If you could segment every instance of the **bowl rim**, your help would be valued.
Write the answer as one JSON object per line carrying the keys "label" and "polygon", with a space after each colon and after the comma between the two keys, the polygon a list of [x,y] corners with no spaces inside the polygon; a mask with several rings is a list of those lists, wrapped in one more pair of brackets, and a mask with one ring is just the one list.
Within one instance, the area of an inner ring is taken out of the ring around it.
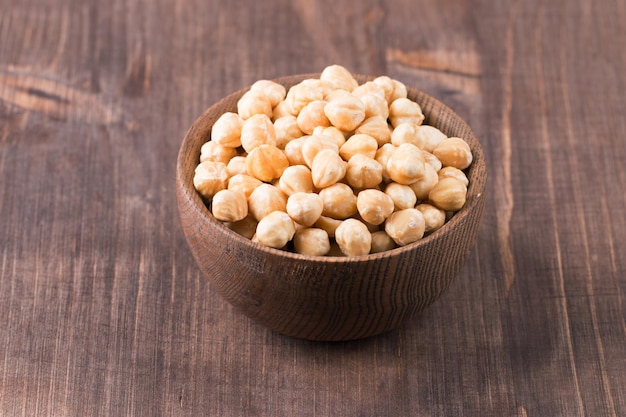
{"label": "bowl rim", "polygon": [[[259,251],[270,257],[286,258],[294,261],[328,263],[356,263],[366,261],[373,261],[407,254],[420,247],[425,246],[451,232],[458,223],[472,211],[479,207],[480,200],[485,198],[487,178],[487,167],[481,144],[468,123],[443,102],[419,89],[406,85],[409,96],[418,97],[429,102],[428,110],[419,102],[427,122],[432,109],[437,108],[462,124],[468,131],[469,136],[464,138],[470,146],[473,157],[472,163],[468,169],[467,176],[472,177],[472,173],[479,171],[485,173],[481,181],[469,181],[466,204],[458,211],[439,229],[413,243],[382,252],[364,255],[350,256],[306,255],[262,245],[236,233],[214,217],[200,195],[193,186],[193,169],[186,173],[184,168],[186,156],[190,152],[194,152],[199,164],[200,148],[204,142],[197,144],[198,138],[194,142],[194,137],[199,131],[203,121],[225,102],[232,101],[234,97],[240,96],[250,89],[251,84],[223,97],[204,110],[193,122],[187,131],[180,145],[176,163],[176,182],[178,193],[182,192],[185,199],[191,203],[194,210],[211,226],[216,226],[231,239],[250,250]],[[282,85],[287,89],[305,79],[319,78],[320,73],[305,73],[279,77],[270,79]],[[360,83],[373,80],[375,76],[359,74],[352,75]],[[210,127],[204,136],[210,139]]]}

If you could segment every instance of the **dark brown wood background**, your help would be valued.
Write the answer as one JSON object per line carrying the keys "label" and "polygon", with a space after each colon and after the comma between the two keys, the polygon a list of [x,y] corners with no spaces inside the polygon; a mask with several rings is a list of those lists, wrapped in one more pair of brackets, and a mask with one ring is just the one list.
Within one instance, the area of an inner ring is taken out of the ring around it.
{"label": "dark brown wood background", "polygon": [[[626,213],[626,2],[622,0],[501,1],[497,0],[286,1],[148,0],[0,0],[0,416],[594,416],[626,416]],[[318,71],[335,62],[357,73],[391,76],[443,100],[469,122],[482,142],[489,165],[488,199],[481,231],[471,257],[447,293],[426,312],[397,331],[362,341],[343,343],[313,343],[280,336],[250,321],[213,293],[195,265],[182,234],[175,201],[174,174],[178,146],[194,118],[221,97],[258,79]]]}

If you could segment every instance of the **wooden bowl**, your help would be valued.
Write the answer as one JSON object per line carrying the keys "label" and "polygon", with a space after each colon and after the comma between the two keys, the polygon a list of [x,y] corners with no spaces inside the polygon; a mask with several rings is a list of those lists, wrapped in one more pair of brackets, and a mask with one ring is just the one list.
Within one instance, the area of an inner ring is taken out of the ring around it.
{"label": "wooden bowl", "polygon": [[[262,246],[235,233],[214,218],[193,186],[194,169],[198,165],[201,145],[209,139],[212,125],[223,112],[236,110],[237,101],[247,89],[243,89],[224,98],[205,111],[193,124],[183,140],[177,160],[177,199],[182,227],[192,253],[200,269],[209,280],[212,288],[236,308],[252,319],[278,332],[303,339],[333,341],[363,338],[394,329],[416,315],[440,297],[463,265],[476,238],[484,207],[486,182],[486,166],[481,146],[469,126],[449,108],[437,100],[416,89],[408,88],[408,96],[422,107],[426,123],[437,127],[449,136],[463,137],[469,144],[475,158],[467,173],[470,182],[465,206],[439,230],[415,243],[383,253],[352,257],[329,257],[307,256]],[[275,80],[288,88],[307,78],[319,78],[319,74],[306,74],[280,78]],[[374,78],[363,76],[354,76],[361,83]]]}

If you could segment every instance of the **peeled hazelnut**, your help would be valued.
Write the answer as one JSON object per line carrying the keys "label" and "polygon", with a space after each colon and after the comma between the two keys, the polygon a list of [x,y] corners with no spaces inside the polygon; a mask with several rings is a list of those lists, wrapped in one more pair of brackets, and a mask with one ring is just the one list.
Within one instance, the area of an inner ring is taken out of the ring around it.
{"label": "peeled hazelnut", "polygon": [[383,168],[381,164],[374,159],[364,155],[365,154],[356,154],[351,157],[347,164],[347,169],[345,172],[345,178],[349,185],[357,189],[373,188],[382,182],[382,178]]}
{"label": "peeled hazelnut", "polygon": [[414,145],[407,143],[403,143],[395,149],[389,158],[386,164],[386,169],[387,173],[392,180],[401,184],[410,184],[418,180],[424,176],[425,164],[424,157],[420,149]]}
{"label": "peeled hazelnut", "polygon": [[435,156],[431,153],[422,149],[422,152],[424,157],[425,163],[429,164],[432,168],[433,167],[436,172],[439,172],[442,168],[442,164],[440,160]]}
{"label": "peeled hazelnut", "polygon": [[305,226],[311,226],[318,220],[322,213],[323,209],[323,203],[321,197],[315,193],[305,193],[299,192],[289,196],[286,207],[287,213],[296,223]]}
{"label": "peeled hazelnut", "polygon": [[344,131],[351,131],[357,128],[365,118],[365,106],[360,99],[350,94],[347,94],[329,101],[325,106],[324,111],[328,119],[332,125]]}
{"label": "peeled hazelnut", "polygon": [[388,183],[391,179],[389,177],[386,166],[387,166],[387,162],[392,154],[395,152],[396,147],[390,143],[387,143],[383,145],[376,151],[375,160],[379,162],[383,168],[383,180]]}
{"label": "peeled hazelnut", "polygon": [[319,135],[324,136],[331,141],[336,144],[339,149],[345,142],[346,138],[343,132],[337,128],[333,126],[317,126],[313,132],[313,136]]}
{"label": "peeled hazelnut", "polygon": [[208,161],[221,162],[227,165],[231,158],[237,155],[236,149],[228,147],[223,146],[213,141],[208,141],[202,145],[201,149],[200,162]]}
{"label": "peeled hazelnut", "polygon": [[391,132],[388,125],[387,120],[380,116],[373,116],[364,120],[359,127],[356,128],[355,133],[358,134],[365,134],[370,136],[374,138],[377,142],[378,147],[380,147],[387,143],[389,143],[391,139]]}
{"label": "peeled hazelnut", "polygon": [[319,189],[328,187],[340,181],[346,174],[348,164],[332,149],[324,149],[315,155],[311,168],[311,173],[313,184]]}
{"label": "peeled hazelnut", "polygon": [[230,229],[242,236],[248,239],[252,239],[255,233],[258,222],[253,216],[249,215],[243,219],[239,221],[235,222],[225,222],[225,225]]}
{"label": "peeled hazelnut", "polygon": [[296,117],[292,115],[288,115],[280,118],[274,121],[274,125],[276,141],[276,146],[280,149],[285,149],[285,146],[292,140],[303,136],[303,132],[299,128]]}
{"label": "peeled hazelnut", "polygon": [[194,186],[199,193],[204,197],[209,199],[213,197],[217,192],[226,188],[229,176],[227,168],[225,164],[221,162],[207,161],[203,161],[196,167],[193,180]]}
{"label": "peeled hazelnut", "polygon": [[370,158],[374,158],[378,148],[378,142],[372,137],[365,134],[353,134],[339,149],[339,153],[344,160],[349,161],[351,157],[357,154],[362,154]]}
{"label": "peeled hazelnut", "polygon": [[325,256],[330,250],[330,242],[328,234],[325,230],[317,228],[304,228],[296,232],[293,239],[296,252],[300,254],[318,256]]}
{"label": "peeled hazelnut", "polygon": [[423,214],[418,210],[414,208],[410,208],[394,212],[394,213],[389,216],[385,223],[385,231],[399,246],[403,246],[415,242],[423,237],[425,229],[425,223]]}
{"label": "peeled hazelnut", "polygon": [[232,190],[224,189],[215,194],[212,200],[211,208],[213,216],[220,221],[231,222],[236,222],[244,219],[248,213],[248,205],[246,196],[242,192]]}
{"label": "peeled hazelnut", "polygon": [[443,141],[447,139],[446,135],[434,126],[426,125],[421,125],[417,130],[416,143],[419,148],[432,153],[436,146]]}
{"label": "peeled hazelnut", "polygon": [[371,81],[367,81],[357,87],[351,91],[352,94],[360,98],[368,94],[374,94],[379,96],[384,99],[386,99],[385,92],[383,88],[379,85]]}
{"label": "peeled hazelnut", "polygon": [[226,112],[219,117],[215,122],[211,130],[211,141],[227,147],[236,148],[240,146],[241,144],[240,138],[243,121],[237,113],[230,112]]}
{"label": "peeled hazelnut", "polygon": [[451,177],[446,177],[441,179],[440,179],[430,192],[428,199],[433,205],[445,211],[458,211],[463,207],[466,201],[467,187],[461,182],[455,178]]}
{"label": "peeled hazelnut", "polygon": [[376,94],[366,94],[359,98],[364,105],[365,118],[368,118],[376,116],[381,117],[386,120],[389,116],[389,109],[388,102],[383,98]]}
{"label": "peeled hazelnut", "polygon": [[263,183],[263,184],[254,189],[248,198],[248,207],[249,213],[253,215],[258,222],[270,213],[274,211],[281,211],[286,213],[286,209],[287,197],[276,187],[270,184]]}
{"label": "peeled hazelnut", "polygon": [[300,165],[307,165],[303,156],[302,149],[307,137],[301,137],[290,141],[285,145],[284,152],[288,159],[291,166]]}
{"label": "peeled hazelnut", "polygon": [[469,185],[469,181],[465,173],[461,170],[451,166],[444,167],[437,173],[440,179],[447,177],[451,177],[455,178],[463,183],[466,187]]}
{"label": "peeled hazelnut", "polygon": [[247,174],[246,163],[246,156],[235,156],[229,160],[227,164],[228,171],[231,176],[234,176],[240,174]]}
{"label": "peeled hazelnut", "polygon": [[267,182],[280,177],[285,169],[289,166],[289,160],[283,151],[272,145],[263,144],[253,149],[246,158],[246,167],[248,174],[262,181]]}
{"label": "peeled hazelnut", "polygon": [[446,212],[430,204],[424,203],[416,206],[416,209],[423,213],[425,224],[425,234],[429,234],[437,230],[443,226],[446,220]]}
{"label": "peeled hazelnut", "polygon": [[417,125],[421,125],[424,119],[423,113],[419,104],[407,98],[399,98],[390,103],[389,109],[389,120],[394,128],[403,123],[412,123]]}
{"label": "peeled hazelnut", "polygon": [[405,185],[392,182],[387,185],[385,189],[385,193],[391,198],[394,203],[396,209],[399,210],[410,208],[413,208],[417,202],[417,198],[415,194],[409,185]]}
{"label": "peeled hazelnut", "polygon": [[265,95],[268,99],[272,107],[272,108],[285,99],[286,94],[286,90],[284,86],[273,81],[269,80],[259,80],[252,84],[250,91],[258,91]]}
{"label": "peeled hazelnut", "polygon": [[465,169],[471,164],[473,157],[469,146],[463,139],[455,137],[451,137],[439,143],[432,152],[438,159],[442,162],[443,166],[452,166],[461,170]]}
{"label": "peeled hazelnut", "polygon": [[287,167],[278,181],[278,187],[288,196],[289,196],[297,192],[302,192],[309,193],[313,191],[313,185],[311,171],[304,165],[292,165]]}
{"label": "peeled hazelnut", "polygon": [[325,127],[330,126],[330,122],[324,112],[326,101],[316,100],[309,103],[301,109],[297,117],[297,122],[298,126],[302,132],[309,135],[313,133],[314,129],[319,126]]}
{"label": "peeled hazelnut", "polygon": [[401,123],[392,130],[391,135],[391,143],[396,146],[398,146],[403,143],[410,143],[418,147],[417,133],[419,126],[413,123]]}
{"label": "peeled hazelnut", "polygon": [[392,238],[383,230],[377,231],[371,234],[372,239],[371,242],[371,248],[370,253],[378,253],[393,249],[397,246],[396,245]]}
{"label": "peeled hazelnut", "polygon": [[383,223],[394,211],[394,202],[389,196],[381,191],[374,189],[367,189],[360,192],[357,196],[357,208],[360,215],[363,220],[373,225],[378,225]]}
{"label": "peeled hazelnut", "polygon": [[237,174],[229,179],[228,184],[228,190],[238,191],[242,192],[248,199],[253,190],[264,183],[258,179],[246,174]]}
{"label": "peeled hazelnut", "polygon": [[336,89],[341,89],[345,90],[349,92],[353,90],[358,87],[358,83],[349,70],[344,67],[340,65],[330,65],[323,69],[322,73],[320,75],[320,80],[328,82]]}
{"label": "peeled hazelnut", "polygon": [[428,164],[424,164],[424,175],[417,181],[409,185],[409,186],[415,194],[418,200],[424,200],[428,199],[429,193],[439,180],[437,173],[433,167]]}
{"label": "peeled hazelnut", "polygon": [[379,76],[374,79],[373,83],[377,84],[384,92],[385,96],[385,100],[390,103],[392,102],[393,94],[395,89],[395,85],[393,81],[390,77],[383,75],[384,76]]}
{"label": "peeled hazelnut", "polygon": [[246,152],[250,153],[255,148],[263,144],[267,144],[276,146],[276,134],[274,126],[269,117],[264,114],[259,114],[249,117],[243,124],[240,138],[242,146]]}
{"label": "peeled hazelnut", "polygon": [[280,211],[275,211],[270,213],[259,221],[253,240],[264,245],[275,248],[282,248],[292,239],[295,233],[295,225],[287,213]]}
{"label": "peeled hazelnut", "polygon": [[350,186],[342,183],[337,183],[329,187],[323,189],[318,193],[322,199],[324,204],[323,215],[337,219],[345,219],[352,216],[357,213],[357,208],[356,204],[357,198],[354,194]]}
{"label": "peeled hazelnut", "polygon": [[285,99],[276,105],[273,109],[271,120],[275,121],[283,117],[290,116],[294,116],[298,114],[293,111],[289,103]]}
{"label": "peeled hazelnut", "polygon": [[238,113],[241,118],[245,120],[257,114],[262,114],[270,118],[273,116],[273,109],[269,98],[260,91],[248,90],[239,100],[237,104]]}
{"label": "peeled hazelnut", "polygon": [[335,232],[335,239],[341,250],[345,255],[352,256],[356,256],[369,254],[371,247],[371,234],[365,224],[356,219],[351,218],[343,221],[337,228]]}

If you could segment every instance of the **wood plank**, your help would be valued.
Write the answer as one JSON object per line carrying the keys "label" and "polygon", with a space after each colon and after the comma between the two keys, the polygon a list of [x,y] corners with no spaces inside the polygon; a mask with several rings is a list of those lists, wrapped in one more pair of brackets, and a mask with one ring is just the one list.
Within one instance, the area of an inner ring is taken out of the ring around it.
{"label": "wood plank", "polygon": [[[0,415],[211,415],[306,416],[487,415],[626,416],[626,310],[625,306],[626,150],[623,139],[626,78],[626,4],[622,1],[419,1],[251,2],[115,0],[111,2],[32,0],[28,2],[0,1],[0,324]],[[437,303],[398,331],[350,343],[314,343],[280,336],[250,321],[213,293],[195,265],[181,232],[175,201],[174,166],[179,144],[188,126],[210,103],[258,79],[316,71],[331,63],[341,63],[356,73],[393,76],[443,100],[468,121],[482,141],[489,165],[488,200],[478,242],[457,280]]]}

